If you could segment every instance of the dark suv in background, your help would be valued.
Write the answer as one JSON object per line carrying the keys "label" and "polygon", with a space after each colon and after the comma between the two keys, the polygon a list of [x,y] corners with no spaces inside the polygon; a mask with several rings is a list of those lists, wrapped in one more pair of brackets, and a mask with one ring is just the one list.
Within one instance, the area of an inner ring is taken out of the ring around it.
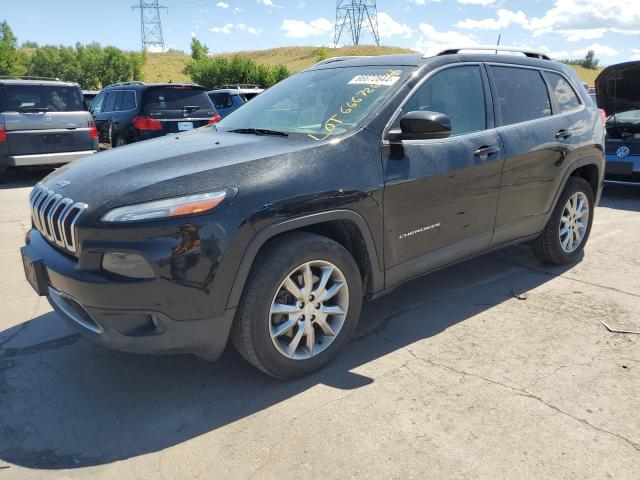
{"label": "dark suv in background", "polygon": [[524,56],[469,53],[453,48],[434,56],[408,55],[332,59],[282,81],[213,126],[105,152],[60,169],[36,186],[30,196],[33,224],[22,252],[27,277],[38,293],[48,297],[55,309],[78,331],[105,346],[133,352],[191,352],[212,360],[220,355],[230,335],[242,356],[266,373],[283,378],[304,375],[322,367],[347,344],[357,324],[363,299],[377,297],[420,275],[513,243],[530,242],[537,255],[547,263],[566,264],[579,260],[589,236],[604,174],[604,128],[598,111],[571,67],[550,60],[544,54],[526,51]]}
{"label": "dark suv in background", "polygon": [[116,147],[143,140],[194,129],[218,121],[220,118],[205,89],[195,84],[185,83],[148,84],[143,82],[125,82],[106,87],[94,98],[90,106],[90,111],[95,119],[99,134],[100,143]]}
{"label": "dark suv in background", "polygon": [[91,115],[86,111],[81,90],[78,84],[43,77],[0,77],[0,180],[7,167],[15,167],[64,164],[76,159],[95,153],[98,148],[96,128]]}

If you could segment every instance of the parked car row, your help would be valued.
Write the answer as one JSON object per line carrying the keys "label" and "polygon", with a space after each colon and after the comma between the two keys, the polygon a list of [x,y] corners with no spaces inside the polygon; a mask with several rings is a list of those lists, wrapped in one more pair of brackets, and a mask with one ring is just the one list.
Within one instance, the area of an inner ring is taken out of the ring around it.
{"label": "parked car row", "polygon": [[[100,91],[80,89],[78,84],[42,77],[0,77],[0,180],[8,167],[61,165],[99,151],[99,147],[119,147],[131,143],[189,130],[213,123],[236,110],[264,90],[257,87],[239,85],[206,93],[203,87],[189,83],[161,83],[127,82],[111,85]],[[214,100],[220,104],[220,110],[215,109]]]}

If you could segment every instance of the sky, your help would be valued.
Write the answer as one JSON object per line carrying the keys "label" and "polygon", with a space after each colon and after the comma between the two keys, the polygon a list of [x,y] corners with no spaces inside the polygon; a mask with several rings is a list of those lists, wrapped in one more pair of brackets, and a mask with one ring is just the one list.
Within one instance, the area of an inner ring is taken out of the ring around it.
{"label": "sky", "polygon": [[[640,0],[489,0],[377,0],[379,29],[382,44],[409,48],[424,52],[430,52],[447,45],[495,44],[500,33],[503,44],[526,47],[544,51],[559,59],[583,57],[589,49],[593,49],[603,65],[640,59]],[[334,46],[335,0],[160,0],[167,8],[161,14],[166,47],[187,51],[192,37],[196,37],[209,46],[211,53],[261,49],[291,45]],[[0,20],[6,19],[21,42],[29,40],[44,44],[74,45],[77,41],[87,43],[94,41],[130,50],[140,49],[140,13],[130,7],[139,0],[80,1],[74,0],[0,0]],[[373,37],[367,31],[363,43],[373,44]],[[349,44],[345,35],[339,44]]]}

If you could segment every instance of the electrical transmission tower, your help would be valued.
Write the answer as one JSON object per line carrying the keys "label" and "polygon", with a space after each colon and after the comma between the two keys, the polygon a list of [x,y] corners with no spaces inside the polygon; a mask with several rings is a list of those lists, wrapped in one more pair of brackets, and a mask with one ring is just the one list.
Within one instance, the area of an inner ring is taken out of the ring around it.
{"label": "electrical transmission tower", "polygon": [[158,5],[158,0],[148,1],[140,0],[138,5],[131,6],[133,10],[140,9],[141,35],[142,50],[152,47],[159,47],[160,51],[164,51],[164,44],[163,33],[160,14],[160,9],[166,9],[166,7]]}
{"label": "electrical transmission tower", "polygon": [[338,46],[342,33],[346,27],[350,32],[353,44],[359,45],[363,32],[363,28],[371,31],[377,45],[380,44],[378,25],[376,0],[337,0],[334,45]]}

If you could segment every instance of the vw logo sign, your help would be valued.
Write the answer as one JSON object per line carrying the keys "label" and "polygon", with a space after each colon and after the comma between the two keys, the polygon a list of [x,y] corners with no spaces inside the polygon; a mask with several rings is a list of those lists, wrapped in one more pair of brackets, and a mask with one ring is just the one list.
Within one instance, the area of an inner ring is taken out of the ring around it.
{"label": "vw logo sign", "polygon": [[630,152],[630,151],[629,147],[625,146],[622,146],[617,149],[616,154],[619,158],[624,158],[629,156]]}

